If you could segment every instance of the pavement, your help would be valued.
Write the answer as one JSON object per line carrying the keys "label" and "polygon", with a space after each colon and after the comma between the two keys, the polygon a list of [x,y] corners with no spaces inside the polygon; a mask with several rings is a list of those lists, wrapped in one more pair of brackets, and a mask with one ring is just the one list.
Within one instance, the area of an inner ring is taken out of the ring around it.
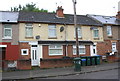
{"label": "pavement", "polygon": [[32,70],[17,71],[8,72],[0,72],[1,73],[2,73],[2,79],[5,80],[11,80],[15,79],[13,80],[21,79],[19,80],[23,79],[27,79],[42,78],[40,79],[50,77],[64,76],[68,76],[70,75],[81,74],[95,72],[110,70],[116,69],[120,68],[119,63],[120,65],[120,62],[115,62],[113,63],[102,63],[99,65],[85,66],[81,66],[81,71],[74,71],[74,66],[70,67],[58,68],[44,69],[39,69],[41,68],[37,69],[39,68]]}

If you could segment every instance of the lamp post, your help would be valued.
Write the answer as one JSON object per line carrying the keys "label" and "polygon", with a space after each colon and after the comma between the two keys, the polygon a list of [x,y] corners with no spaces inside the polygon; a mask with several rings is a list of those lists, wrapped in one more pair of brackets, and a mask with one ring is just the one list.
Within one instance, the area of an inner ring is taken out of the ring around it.
{"label": "lamp post", "polygon": [[79,46],[78,35],[78,31],[77,22],[76,9],[76,5],[77,1],[75,0],[71,0],[73,1],[74,13],[74,25],[75,29],[76,41],[76,52],[78,58],[79,56]]}

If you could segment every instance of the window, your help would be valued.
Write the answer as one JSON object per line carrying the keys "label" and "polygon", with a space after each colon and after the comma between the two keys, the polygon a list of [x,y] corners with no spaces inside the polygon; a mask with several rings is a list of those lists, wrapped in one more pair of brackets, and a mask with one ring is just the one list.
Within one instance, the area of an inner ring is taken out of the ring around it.
{"label": "window", "polygon": [[[79,48],[79,54],[85,54],[86,53],[85,50],[86,52],[85,47],[84,45],[80,45]],[[73,54],[76,55],[76,46],[74,44],[73,49]]]}
{"label": "window", "polygon": [[21,55],[28,55],[28,49],[21,49]]}
{"label": "window", "polygon": [[[77,28],[78,34],[78,38],[81,38],[82,36],[82,34],[81,27],[79,27]],[[76,27],[75,29],[75,38],[76,36]]]}
{"label": "window", "polygon": [[50,25],[48,26],[49,30],[49,35],[47,36],[52,37],[56,37],[56,26],[54,25]]}
{"label": "window", "polygon": [[25,27],[26,37],[33,37],[33,25],[29,23],[28,23],[24,25],[26,26]]}
{"label": "window", "polygon": [[50,45],[49,48],[49,55],[63,55],[62,49],[62,45]]}
{"label": "window", "polygon": [[112,36],[112,33],[111,26],[107,26],[107,36]]}
{"label": "window", "polygon": [[99,31],[96,27],[94,30],[93,28],[93,34],[94,38],[99,38]]}
{"label": "window", "polygon": [[4,25],[4,38],[6,38],[11,39],[12,37],[12,26],[7,24],[8,25]]}

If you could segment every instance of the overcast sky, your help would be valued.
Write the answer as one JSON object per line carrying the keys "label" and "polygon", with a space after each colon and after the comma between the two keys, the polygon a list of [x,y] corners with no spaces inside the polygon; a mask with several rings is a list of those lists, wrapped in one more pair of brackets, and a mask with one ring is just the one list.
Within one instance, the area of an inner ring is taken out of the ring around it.
{"label": "overcast sky", "polygon": [[[82,15],[90,14],[101,15],[115,16],[117,14],[118,8],[118,3],[120,0],[77,0],[77,7],[76,5],[77,10],[77,14]],[[24,5],[28,3],[32,3],[31,2],[35,3],[37,7],[45,9],[47,9],[49,12],[56,11],[57,6],[63,6],[64,10],[64,13],[67,14],[73,14],[73,4],[72,0],[2,0],[0,3],[0,11],[3,11],[10,10],[11,7],[18,6],[19,4]]]}

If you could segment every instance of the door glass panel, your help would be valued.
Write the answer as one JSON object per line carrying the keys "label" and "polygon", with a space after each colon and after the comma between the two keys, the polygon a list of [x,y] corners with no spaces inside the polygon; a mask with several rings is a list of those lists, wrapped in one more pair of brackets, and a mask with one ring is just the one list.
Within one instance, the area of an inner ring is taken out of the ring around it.
{"label": "door glass panel", "polygon": [[35,51],[35,61],[37,57],[36,54],[36,49]]}
{"label": "door glass panel", "polygon": [[32,50],[32,55],[34,61],[34,50]]}

